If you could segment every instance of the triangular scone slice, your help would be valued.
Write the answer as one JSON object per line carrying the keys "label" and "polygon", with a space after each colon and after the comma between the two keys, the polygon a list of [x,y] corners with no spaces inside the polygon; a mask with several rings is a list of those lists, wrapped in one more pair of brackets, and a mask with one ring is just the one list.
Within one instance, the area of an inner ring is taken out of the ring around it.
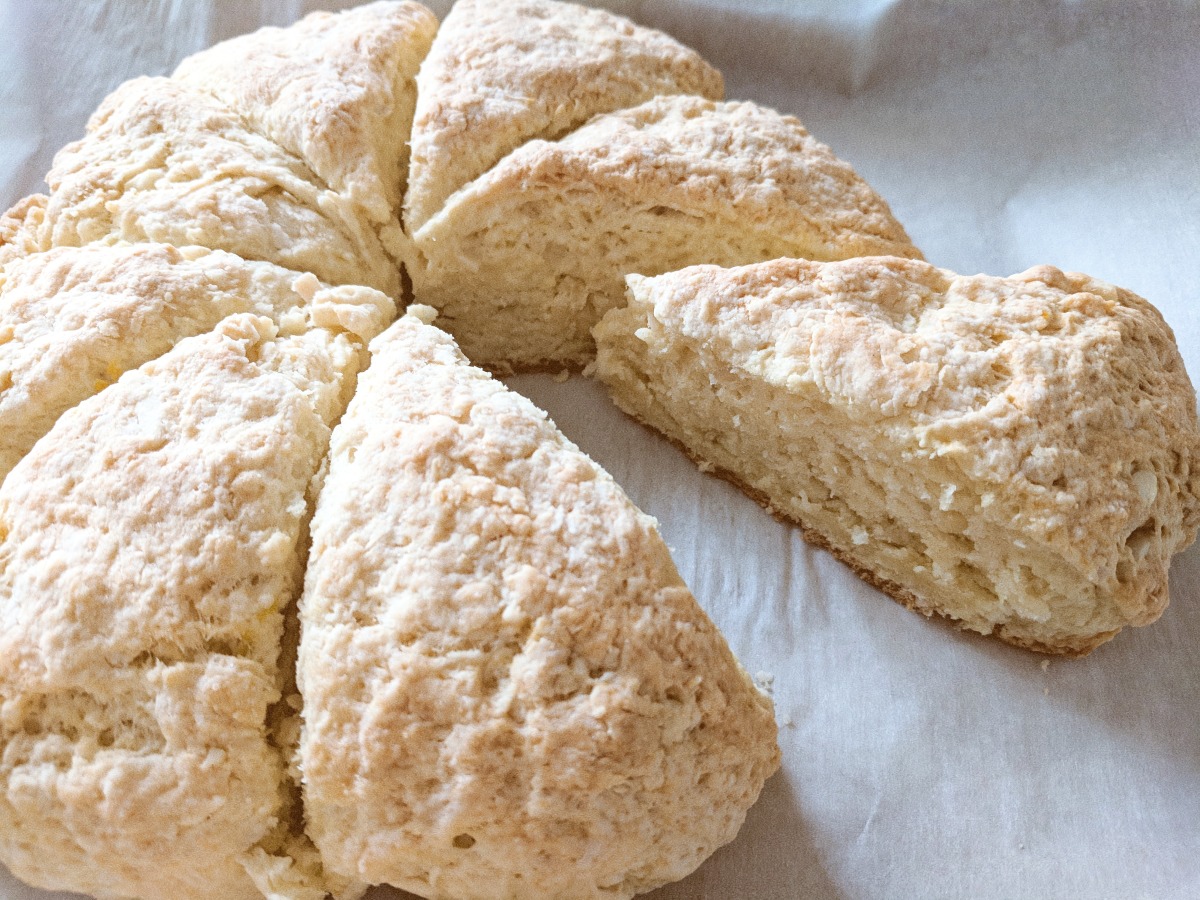
{"label": "triangular scone slice", "polygon": [[225,317],[238,312],[254,313],[280,322],[289,314],[300,319],[312,314],[327,322],[332,308],[360,333],[378,334],[395,316],[395,302],[375,289],[355,286],[325,288],[313,275],[301,275],[263,262],[248,262],[226,252],[148,244],[59,248],[17,259],[0,269],[0,481],[66,410],[108,386],[124,373],[162,355],[183,338],[209,331]]}
{"label": "triangular scone slice", "polygon": [[275,897],[319,900],[326,891],[316,871],[305,873],[292,857],[298,818],[284,751],[273,729],[293,669],[280,659],[285,612],[301,589],[310,483],[325,457],[331,426],[341,412],[366,349],[348,335],[318,328],[279,338],[268,319],[238,314],[207,334],[192,338],[66,413],[0,487],[0,861],[19,877],[39,887],[150,900]]}
{"label": "triangular scone slice", "polygon": [[35,194],[24,198],[0,216],[0,268],[13,259],[46,250],[44,231],[41,227],[48,198],[43,194]]}
{"label": "triangular scone slice", "polygon": [[639,512],[607,473],[568,441],[533,404],[466,362],[449,336],[409,313],[372,344],[373,361],[332,441],[329,473],[312,524],[313,543],[301,607],[302,637],[298,675],[305,703],[301,758],[308,826],[326,869],[363,882],[394,884],[429,898],[626,897],[684,876],[734,835],[779,758],[771,703],[757,691],[678,575],[653,520]]}
{"label": "triangular scone slice", "polygon": [[418,78],[418,96],[405,219],[409,231],[415,231],[441,209],[448,197],[497,163],[500,159],[532,138],[555,139],[575,129],[595,115],[635,106],[657,95],[682,93],[722,99],[723,79],[696,53],[663,33],[639,26],[607,11],[551,0],[459,0],[449,12]]}
{"label": "triangular scone slice", "polygon": [[251,260],[261,260],[299,271],[307,271],[332,284],[366,284],[394,297],[400,293],[400,273],[362,209],[328,189],[299,158],[252,131],[241,118],[204,91],[164,78],[137,78],[122,85],[104,101],[89,121],[86,137],[61,149],[47,178],[51,191],[45,214],[45,241],[52,246],[77,246],[95,242],[148,241],[225,250]]}
{"label": "triangular scone slice", "polygon": [[657,274],[696,263],[741,264],[787,255],[824,260],[884,253],[920,257],[884,201],[847,165],[809,135],[798,120],[750,103],[713,103],[696,97],[660,97],[634,109],[597,118],[559,142],[530,141],[460,193],[414,236],[420,255],[409,268],[417,302],[438,307],[448,328],[474,363],[498,370],[584,365],[595,352],[590,330],[604,312],[622,302],[626,273]]}
{"label": "triangular scone slice", "polygon": [[269,27],[219,44],[184,60],[173,77],[212,93],[243,116],[255,128],[300,158],[331,188],[362,206],[375,224],[385,225],[398,220],[408,162],[408,141],[416,98],[415,76],[437,29],[437,17],[415,2],[377,2],[340,13],[315,12],[288,28]]}
{"label": "triangular scone slice", "polygon": [[1167,576],[1170,557],[1193,541],[1200,518],[1200,441],[1194,393],[1169,328],[1152,305],[1127,291],[1081,275],[1040,267],[1010,278],[960,277],[920,262],[883,258],[823,264],[788,259],[728,270],[704,265],[652,279],[629,278],[629,307],[610,312],[595,330],[599,351],[595,369],[621,407],[669,436],[699,462],[726,475],[775,512],[801,523],[809,539],[832,550],[868,580],[913,609],[950,616],[964,627],[1047,653],[1084,654],[1125,627],[1154,621],[1168,603]]}

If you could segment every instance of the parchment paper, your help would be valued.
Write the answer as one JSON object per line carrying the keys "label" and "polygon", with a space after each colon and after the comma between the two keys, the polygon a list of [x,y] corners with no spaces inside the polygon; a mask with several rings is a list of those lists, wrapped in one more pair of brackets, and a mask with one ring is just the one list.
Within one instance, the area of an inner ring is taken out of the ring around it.
{"label": "parchment paper", "polygon": [[[1179,555],[1171,572],[1171,605],[1158,624],[1121,635],[1083,661],[1051,661],[923,619],[888,600],[724,483],[700,473],[676,451],[617,412],[594,382],[525,377],[511,383],[547,409],[564,431],[611,471],[639,505],[658,518],[682,573],[749,670],[771,678],[785,757],[737,839],[687,880],[652,895],[658,900],[689,898],[1200,898],[1200,607],[1200,548]],[[796,115],[880,190],[930,261],[964,273],[1012,274],[1040,262],[1080,270],[1129,288],[1154,301],[1174,328],[1190,373],[1200,373],[1200,6],[1181,2],[839,2],[627,1],[609,5],[696,46],[724,71],[730,97],[755,99]],[[38,187],[55,149],[81,133],[85,118],[106,92],[128,76],[167,73],[186,53],[262,23],[285,24],[318,4],[284,0],[177,2],[0,0],[0,209]],[[49,898],[0,873],[2,900]]]}

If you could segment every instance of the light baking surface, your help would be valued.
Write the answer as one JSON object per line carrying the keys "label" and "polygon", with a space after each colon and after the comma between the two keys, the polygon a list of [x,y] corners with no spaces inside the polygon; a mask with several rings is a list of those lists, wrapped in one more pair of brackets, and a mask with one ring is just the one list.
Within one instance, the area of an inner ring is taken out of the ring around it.
{"label": "light baking surface", "polygon": [[[967,635],[902,610],[721,480],[702,475],[675,449],[622,416],[592,382],[527,376],[509,382],[549,411],[563,431],[605,466],[643,509],[658,518],[682,573],[749,670],[771,676],[785,759],[736,840],[683,882],[650,895],[658,900],[1058,897],[1200,897],[1200,865],[1195,852],[1200,799],[1200,546],[1178,556],[1172,571],[1172,603],[1158,624],[1125,633],[1084,660],[1050,660]],[[1156,0],[1138,4],[1136,14],[1100,0],[961,5],[939,15],[932,0],[821,0],[803,5],[776,0],[625,0],[609,6],[693,45],[725,74],[728,97],[756,100],[797,116],[880,191],[931,262],[961,272],[1007,275],[1040,263],[1086,272],[1144,295],[1164,311],[1193,379],[1200,376],[1200,65],[1200,6]],[[0,210],[37,188],[55,150],[81,134],[84,120],[106,92],[128,76],[168,73],[189,52],[264,23],[283,24],[322,4],[297,0],[171,2],[0,0]],[[22,886],[0,872],[0,900],[54,897]]]}

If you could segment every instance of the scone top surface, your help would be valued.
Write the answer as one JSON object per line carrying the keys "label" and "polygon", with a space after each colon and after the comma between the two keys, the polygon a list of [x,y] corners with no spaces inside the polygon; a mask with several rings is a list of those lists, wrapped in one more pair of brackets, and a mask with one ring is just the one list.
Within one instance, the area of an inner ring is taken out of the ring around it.
{"label": "scone top surface", "polygon": [[459,0],[447,15],[431,52],[421,68],[405,220],[408,229],[415,231],[440,210],[448,197],[525,142],[535,138],[556,138],[578,127],[594,115],[630,107],[661,94],[688,93],[720,100],[724,89],[721,76],[695,53],[661,32],[643,28],[609,12],[551,0]]}
{"label": "scone top surface", "polygon": [[166,353],[178,340],[208,331],[229,315],[244,312],[265,316],[279,324],[286,316],[368,334],[379,333],[394,316],[394,303],[384,295],[365,287],[326,288],[312,275],[302,275],[262,262],[249,262],[226,252],[145,243],[59,248],[17,256],[0,267],[0,481],[62,413],[116,381],[122,374]]}
{"label": "scone top surface", "polygon": [[315,12],[287,28],[269,27],[216,45],[182,61],[174,78],[218,97],[282,147],[304,160],[327,185],[365,208],[373,222],[384,224],[398,220],[408,162],[407,136],[411,128],[415,95],[414,78],[438,28],[435,16],[416,2],[375,2],[341,13]]}
{"label": "scone top surface", "polygon": [[448,335],[408,315],[375,342],[373,362],[333,440],[330,471],[318,505],[301,615],[304,632],[299,669],[306,721],[301,754],[309,829],[328,869],[367,883],[386,882],[432,897],[625,897],[683,876],[734,834],[778,757],[772,713],[679,578],[652,521],[637,511],[608,475],[564,438],[531,403],[466,363]]}
{"label": "scone top surface", "polygon": [[[1169,328],[1152,306],[1124,289],[1044,266],[1011,278],[961,277],[917,261],[882,258],[822,264],[787,259],[729,270],[701,266],[653,279],[630,278],[631,307],[613,312],[596,330],[602,350],[598,371],[621,403],[764,496],[777,509],[809,525],[824,515],[821,487],[792,496],[774,471],[756,470],[752,446],[737,447],[718,435],[723,418],[694,423],[664,374],[680,353],[716,373],[733,398],[737,383],[759,393],[752,407],[724,411],[764,426],[785,406],[803,429],[826,429],[866,466],[856,485],[835,474],[843,460],[822,473],[835,497],[894,476],[922,479],[885,490],[871,521],[814,527],[818,538],[874,575],[912,591],[901,599],[1027,646],[1066,653],[1085,651],[1127,624],[1144,624],[1158,617],[1167,602],[1166,577],[1170,556],[1193,540],[1200,517],[1200,478],[1193,461],[1200,442],[1195,397]],[[901,558],[902,547],[924,544],[933,561]],[[917,527],[913,535],[889,534],[885,521]],[[977,591],[993,600],[979,607],[968,599]],[[959,592],[926,605],[929,592]],[[904,493],[918,506],[907,511],[898,504]],[[897,545],[893,563],[885,560],[889,540]]]}
{"label": "scone top surface", "polygon": [[[14,873],[38,887],[168,900],[211,897],[251,898],[302,886],[307,876],[295,871],[286,760],[269,727],[271,712],[291,674],[279,664],[285,609],[300,589],[308,487],[326,452],[330,426],[342,410],[360,353],[346,335],[318,328],[282,336],[266,318],[239,314],[193,338],[66,413],[0,486],[0,858]],[[308,884],[308,896],[324,894],[324,886]]]}
{"label": "scone top surface", "polygon": [[182,247],[196,245],[229,251],[250,260],[264,260],[338,284],[366,284],[394,297],[400,294],[400,276],[375,227],[357,204],[329,189],[302,159],[252,129],[244,119],[205,90],[168,78],[136,78],[118,87],[90,118],[85,136],[60,150],[47,177],[50,192],[40,230],[41,248],[99,243],[155,241]]}

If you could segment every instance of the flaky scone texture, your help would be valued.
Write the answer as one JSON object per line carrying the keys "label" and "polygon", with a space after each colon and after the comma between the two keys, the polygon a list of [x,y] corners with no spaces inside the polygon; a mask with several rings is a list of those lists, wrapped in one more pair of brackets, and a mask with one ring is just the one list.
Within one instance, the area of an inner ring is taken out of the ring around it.
{"label": "flaky scone texture", "polygon": [[1083,654],[1127,626],[1156,620],[1168,602],[1169,558],[1194,540],[1200,516],[1196,399],[1170,329],[1153,306],[1130,292],[1082,275],[1040,267],[1010,278],[962,277],[917,261],[875,258],[823,264],[787,259],[733,269],[699,266],[656,278],[629,277],[628,307],[611,312],[595,330],[599,351],[595,371],[622,408],[668,435],[703,465],[731,477],[775,512],[803,524],[809,537],[832,550],[868,579],[914,609],[949,616],[967,628],[1048,653]]}
{"label": "flaky scone texture", "polygon": [[327,188],[302,160],[251,130],[244,120],[204,91],[166,78],[137,78],[123,84],[106,99],[90,119],[85,137],[61,149],[46,180],[50,188],[42,234],[43,246],[77,246],[95,242],[150,241],[180,246],[199,245],[313,274],[332,284],[365,284],[396,298],[400,293],[400,275],[374,227],[360,207]]}
{"label": "flaky scone texture", "polygon": [[327,288],[310,275],[304,277],[264,262],[248,262],[226,252],[148,244],[59,248],[18,258],[0,268],[0,481],[66,411],[116,381],[122,374],[162,355],[183,338],[207,332],[229,315],[241,312],[258,314],[278,323],[289,313],[301,323],[309,317],[358,333],[377,334],[394,318],[394,303],[382,293],[363,287]]}
{"label": "flaky scone texture", "polygon": [[530,139],[558,139],[598,114],[629,108],[662,94],[693,94],[721,100],[724,86],[720,74],[691,50],[663,33],[642,27],[609,12],[551,0],[460,0],[451,9],[420,72],[405,225],[414,232],[440,210],[450,196]]}
{"label": "flaky scone texture", "polygon": [[438,307],[445,325],[474,363],[499,370],[585,365],[595,352],[590,329],[606,311],[622,303],[625,274],[656,275],[696,263],[733,265],[786,256],[828,260],[872,254],[920,255],[881,198],[849,166],[811,136],[796,119],[751,103],[719,103],[695,97],[670,96],[597,118],[560,141],[529,141],[452,198],[447,206],[413,235],[419,256],[409,265],[416,301]]}
{"label": "flaky scone texture", "polygon": [[48,198],[43,194],[34,194],[20,200],[0,217],[0,267],[17,258],[46,249],[41,227]]}
{"label": "flaky scone texture", "polygon": [[315,12],[287,28],[269,27],[219,44],[184,60],[172,77],[214,95],[244,117],[256,129],[302,160],[333,190],[363,207],[374,223],[388,224],[398,219],[408,161],[408,143],[416,98],[415,77],[437,30],[437,20],[429,10],[415,2],[375,2],[341,13]]}
{"label": "flaky scone texture", "polygon": [[313,543],[301,607],[303,634],[298,672],[305,707],[301,759],[309,830],[328,870],[364,883],[387,882],[430,898],[623,898],[685,876],[717,847],[732,839],[779,757],[772,711],[680,579],[652,520],[638,511],[607,474],[560,434],[543,412],[466,361],[448,335],[409,314],[373,343],[373,361],[332,441],[330,468],[312,525]]}
{"label": "flaky scone texture", "polygon": [[288,676],[279,659],[285,610],[301,588],[307,493],[360,360],[354,341],[320,328],[281,337],[267,318],[240,315],[180,345],[65,414],[0,488],[0,859],[19,877],[40,887],[116,897],[174,900],[274,896],[318,900],[326,891],[315,875],[299,872],[288,847],[295,842],[286,760],[268,726]]}

